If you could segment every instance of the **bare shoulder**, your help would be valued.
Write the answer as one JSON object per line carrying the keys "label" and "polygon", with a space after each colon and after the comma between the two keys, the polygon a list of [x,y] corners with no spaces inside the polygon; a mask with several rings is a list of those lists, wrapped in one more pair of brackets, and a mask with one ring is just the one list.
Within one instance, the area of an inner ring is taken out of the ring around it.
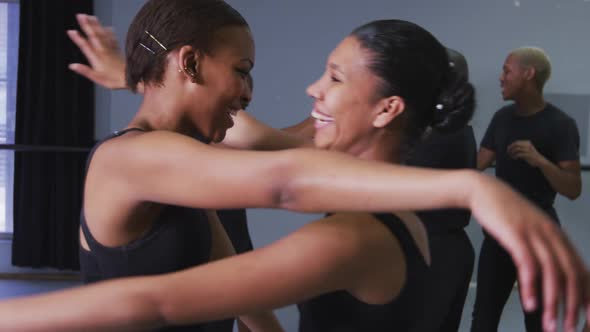
{"label": "bare shoulder", "polygon": [[126,177],[161,171],[162,167],[167,167],[184,162],[193,162],[201,156],[203,150],[212,150],[213,148],[195,139],[178,133],[167,131],[152,131],[148,132],[136,131],[132,131],[110,139],[99,146],[96,150],[90,164],[89,175],[95,172],[101,173],[101,177],[106,177],[116,179],[120,177]]}
{"label": "bare shoulder", "polygon": [[166,151],[175,151],[176,149],[189,148],[198,149],[207,147],[207,145],[195,139],[179,133],[168,131],[158,131],[145,132],[139,131],[131,131],[124,134],[110,139],[102,144],[95,152],[95,158],[99,159],[104,158],[108,159],[115,158],[127,158],[141,156],[143,152]]}

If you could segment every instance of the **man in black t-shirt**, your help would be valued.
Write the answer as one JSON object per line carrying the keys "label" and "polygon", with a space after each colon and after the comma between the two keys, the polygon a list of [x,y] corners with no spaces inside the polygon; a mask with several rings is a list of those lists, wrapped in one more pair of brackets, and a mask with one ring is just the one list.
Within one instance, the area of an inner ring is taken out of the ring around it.
{"label": "man in black t-shirt", "polygon": [[[478,169],[484,170],[496,161],[496,176],[505,181],[559,222],[553,205],[557,192],[573,200],[581,194],[581,180],[579,156],[579,135],[575,121],[558,108],[546,102],[543,97],[543,87],[550,75],[551,69],[549,59],[543,51],[537,48],[525,47],[512,51],[505,61],[500,79],[503,100],[515,101],[510,105],[502,108],[496,112],[483,138],[477,160]],[[501,313],[516,280],[516,271],[511,258],[492,238],[486,235],[481,250],[478,267],[477,289],[476,300],[473,314],[472,331],[497,331]],[[538,312],[525,313],[525,322],[527,331],[542,331],[542,313]]]}

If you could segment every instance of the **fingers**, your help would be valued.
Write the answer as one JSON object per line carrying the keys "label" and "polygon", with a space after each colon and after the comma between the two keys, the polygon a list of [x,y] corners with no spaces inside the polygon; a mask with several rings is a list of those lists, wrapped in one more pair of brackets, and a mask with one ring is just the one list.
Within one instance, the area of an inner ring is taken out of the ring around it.
{"label": "fingers", "polygon": [[519,151],[515,151],[514,153],[510,155],[513,159],[524,159],[524,158],[526,154],[523,152]]}
{"label": "fingers", "polygon": [[104,86],[108,88],[111,88],[109,82],[105,81],[99,74],[90,67],[86,65],[77,63],[72,63],[67,67],[71,70],[75,72],[100,85]]}
{"label": "fingers", "polygon": [[508,155],[510,155],[511,156],[513,152],[512,152],[514,149],[517,143],[513,143],[509,145],[506,150],[507,150]]}
{"label": "fingers", "polygon": [[513,159],[515,154],[524,150],[524,148],[522,144],[518,141],[509,145],[507,149],[507,152]]}
{"label": "fingers", "polygon": [[[538,273],[536,257],[533,254],[533,249],[525,238],[521,237],[514,240],[508,239],[506,247],[510,252],[513,260],[517,268],[521,301],[525,310],[529,312],[536,310],[538,306],[537,297],[537,281]],[[513,248],[509,248],[510,245]]]}
{"label": "fingers", "polygon": [[556,327],[556,320],[560,296],[562,292],[561,287],[561,276],[558,270],[558,264],[554,255],[548,247],[548,243],[541,233],[536,230],[533,230],[534,234],[530,234],[530,239],[531,245],[536,254],[542,275],[543,302],[543,326],[546,331],[555,331]]}
{"label": "fingers", "polygon": [[119,46],[114,31],[112,27],[105,27],[104,30],[103,40],[104,40],[106,46],[110,49],[114,49],[118,50]]}
{"label": "fingers", "polygon": [[104,51],[108,47],[107,42],[108,44],[108,34],[105,29],[100,23],[97,17],[93,16],[87,16],[89,30],[93,32],[92,37],[89,37],[93,45],[96,49],[100,51]]}
{"label": "fingers", "polygon": [[94,50],[102,52],[105,48],[110,47],[109,43],[109,39],[114,38],[114,35],[107,32],[96,17],[84,14],[77,14],[76,17],[81,29],[87,37],[87,40]]}
{"label": "fingers", "polygon": [[529,141],[515,141],[507,147],[507,153],[514,158],[514,154],[518,152],[524,152],[531,151],[533,150],[533,146],[531,142]]}
{"label": "fingers", "polygon": [[97,59],[95,52],[92,47],[85,38],[81,36],[79,32],[75,30],[68,30],[67,33],[69,37],[79,48],[90,63],[95,63]]}
{"label": "fingers", "polygon": [[528,163],[532,166],[534,166],[534,155],[528,152],[517,152],[519,153],[515,153],[512,157],[513,159],[520,160],[524,161]]}
{"label": "fingers", "polygon": [[[546,331],[555,331],[557,327],[557,320],[560,301],[564,303],[564,326],[567,331],[574,331],[577,324],[579,313],[584,294],[590,295],[590,280],[585,280],[587,272],[581,258],[561,230],[543,214],[538,212],[530,214],[524,210],[526,220],[536,220],[536,222],[527,222],[525,228],[515,229],[516,233],[525,234],[511,239],[507,235],[502,242],[506,242],[506,247],[510,252],[517,268],[522,303],[525,310],[529,312],[538,309],[542,303],[543,309],[543,325]],[[590,298],[586,296],[586,314],[590,320]],[[543,291],[543,302],[537,302],[539,288],[536,286],[541,286]],[[538,273],[542,273],[542,283],[536,283]],[[521,242],[518,246],[515,242]]]}
{"label": "fingers", "polygon": [[76,17],[80,27],[86,36],[88,41],[93,48],[97,47],[96,42],[96,30],[94,26],[91,21],[91,16],[84,14],[77,14]]}
{"label": "fingers", "polygon": [[543,290],[544,294],[543,323],[546,330],[554,331],[557,326],[558,309],[560,301],[564,303],[564,327],[566,331],[574,331],[578,321],[579,310],[583,302],[583,291],[587,286],[586,280],[587,272],[581,258],[563,232],[554,224],[548,221],[529,232],[531,243],[540,264],[543,275]]}
{"label": "fingers", "polygon": [[[493,227],[485,223],[481,223],[500,243],[510,254],[517,268],[522,302],[525,309],[530,312],[537,309],[543,304],[543,321],[545,328],[549,331],[555,330],[557,326],[558,308],[561,300],[565,305],[565,327],[569,329],[575,326],[577,315],[582,303],[582,297],[585,291],[586,314],[590,320],[590,280],[583,280],[588,274],[581,259],[563,232],[549,219],[547,215],[517,195],[511,195],[511,192],[503,192],[499,201],[504,209],[512,213],[495,216],[507,219],[506,227],[501,227],[501,222]],[[475,218],[493,215],[488,208],[485,214],[479,214],[479,205],[475,205],[474,212]],[[542,286],[543,293],[543,302],[539,302],[538,290],[537,285]],[[536,280],[539,273],[543,275],[542,283],[537,284]]]}
{"label": "fingers", "polygon": [[578,321],[579,309],[583,301],[583,292],[579,292],[585,288],[586,271],[582,261],[575,249],[559,229],[553,224],[544,225],[543,229],[548,242],[553,244],[553,251],[562,272],[564,278],[565,296],[565,326],[566,331],[574,331]]}

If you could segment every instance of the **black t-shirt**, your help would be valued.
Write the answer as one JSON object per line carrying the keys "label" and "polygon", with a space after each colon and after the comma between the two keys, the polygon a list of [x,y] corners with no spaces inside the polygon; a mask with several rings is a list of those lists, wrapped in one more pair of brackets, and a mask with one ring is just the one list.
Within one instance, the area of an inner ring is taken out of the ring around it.
{"label": "black t-shirt", "polygon": [[530,116],[521,116],[516,114],[516,106],[513,104],[502,108],[496,112],[482,140],[481,147],[494,151],[496,155],[496,176],[510,184],[514,188],[543,209],[552,209],[555,198],[556,192],[539,169],[529,165],[526,161],[511,158],[506,151],[509,145],[518,140],[529,140],[538,152],[551,162],[556,164],[563,161],[579,160],[579,148],[580,142],[578,129],[574,120],[555,106],[548,103],[544,109]]}
{"label": "black t-shirt", "polygon": [[[477,156],[475,137],[471,125],[466,127],[453,133],[448,134],[444,134],[434,131],[422,142],[417,145],[406,162],[409,166],[415,166],[442,169],[456,169],[475,168]],[[441,209],[437,210],[416,212],[429,232],[437,232],[455,229],[461,229],[468,225],[471,215],[470,210],[458,209]]]}

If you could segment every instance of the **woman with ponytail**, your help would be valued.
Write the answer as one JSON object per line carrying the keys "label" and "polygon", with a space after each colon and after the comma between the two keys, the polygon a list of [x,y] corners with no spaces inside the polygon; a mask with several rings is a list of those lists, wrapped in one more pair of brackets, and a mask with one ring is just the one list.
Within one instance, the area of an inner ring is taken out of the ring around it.
{"label": "woman with ponytail", "polygon": [[[449,68],[446,50],[429,32],[411,22],[387,20],[372,22],[353,31],[329,56],[324,74],[307,89],[315,104],[311,114],[315,119],[315,146],[329,151],[298,149],[274,152],[226,151],[150,128],[120,141],[120,153],[126,143],[140,148],[143,141],[145,153],[135,157],[119,154],[128,164],[135,158],[149,165],[170,166],[157,168],[144,196],[170,204],[171,201],[202,208],[271,207],[330,213],[273,244],[244,254],[164,274],[111,280],[62,292],[0,303],[0,331],[79,331],[135,330],[196,323],[261,312],[293,303],[300,303],[301,319],[300,331],[411,331],[417,319],[426,319],[418,309],[424,297],[421,285],[431,259],[426,232],[414,213],[388,211],[451,207],[471,208],[476,217],[514,254],[526,282],[522,292],[529,305],[535,307],[532,266],[538,260],[552,276],[569,271],[566,280],[585,290],[588,285],[579,278],[586,272],[577,255],[544,215],[495,179],[470,171],[438,171],[413,169],[395,165],[404,157],[404,151],[430,126],[450,130],[464,126],[473,111],[473,86],[457,81]],[[253,53],[239,51],[239,46],[252,47],[243,38],[225,38],[226,46],[213,43],[213,53],[203,53],[184,46],[170,55],[161,82],[143,79],[147,99],[164,91],[168,107],[182,101],[185,108],[194,107],[189,120],[207,130],[211,116],[203,111],[227,113],[227,108],[203,102],[217,96],[203,93],[207,87],[218,94],[231,92],[207,84],[207,80],[230,79],[230,60],[253,59]],[[223,140],[228,122],[214,132],[193,130],[215,142]],[[137,174],[125,173],[132,179],[123,184],[130,194]],[[522,229],[542,246],[531,249]],[[569,270],[558,264],[562,260],[576,268]],[[573,306],[579,310],[581,299],[578,293]],[[183,173],[160,179],[167,172]],[[561,256],[545,256],[546,249]],[[124,170],[131,166],[119,163],[115,165]],[[244,26],[233,33],[249,32]],[[234,102],[238,105],[241,95],[236,93]],[[185,68],[175,63],[184,59]],[[555,287],[552,277],[546,284]],[[265,326],[252,326],[262,332]],[[158,46],[151,43],[147,46],[152,50]],[[216,71],[220,77],[207,76]]]}

